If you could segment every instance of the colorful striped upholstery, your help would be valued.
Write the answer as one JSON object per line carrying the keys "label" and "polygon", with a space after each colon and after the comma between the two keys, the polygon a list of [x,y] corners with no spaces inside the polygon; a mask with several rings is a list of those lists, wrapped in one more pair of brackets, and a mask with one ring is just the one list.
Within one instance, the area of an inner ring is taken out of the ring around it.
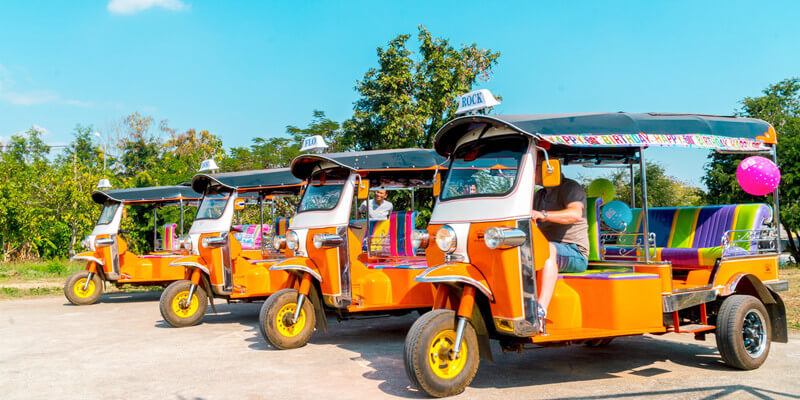
{"label": "colorful striped upholstery", "polygon": [[[759,230],[772,219],[772,210],[767,204],[744,204],[742,205],[720,205],[696,207],[676,207],[652,208],[648,210],[649,220],[649,231],[655,233],[656,248],[651,250],[651,255],[655,260],[668,261],[677,266],[713,266],[718,258],[723,256],[722,240],[728,230]],[[757,240],[747,242],[737,243],[727,250],[726,256],[747,254],[757,246]],[[625,233],[641,233],[643,229],[640,209],[634,209],[634,228],[627,229]],[[626,250],[618,247],[608,247],[603,249],[605,258],[611,259],[622,253]],[[747,232],[733,234],[735,240],[747,238]],[[629,237],[621,239],[620,243],[631,244],[633,240]],[[642,255],[641,249],[637,254]]]}
{"label": "colorful striped upholstery", "polygon": [[[374,221],[370,221],[370,226],[367,234],[371,236],[371,241],[370,252],[378,255],[396,257],[411,257],[415,255],[415,251],[412,244],[411,235],[415,226],[415,220],[418,213],[415,211],[392,212],[387,220]],[[366,251],[367,241],[365,239],[362,250]]]}
{"label": "colorful striped upholstery", "polygon": [[276,235],[281,236],[286,235],[287,230],[291,223],[292,217],[277,217],[274,223],[274,231]]}
{"label": "colorful striped upholstery", "polygon": [[242,250],[257,250],[261,248],[261,239],[263,235],[269,233],[270,228],[268,225],[264,225],[260,235],[258,231],[259,225],[235,225],[234,227],[243,231],[241,232],[236,232],[232,235],[240,242]]}
{"label": "colorful striped upholstery", "polygon": [[176,232],[177,224],[173,223],[167,223],[162,226],[162,250],[168,251],[171,250],[179,250],[179,243],[177,239]]}
{"label": "colorful striped upholstery", "polygon": [[600,197],[588,197],[587,201],[586,220],[587,218],[589,237],[589,255],[588,260],[593,261],[600,260],[600,222],[599,217],[601,214],[601,208],[603,204],[603,199]]}

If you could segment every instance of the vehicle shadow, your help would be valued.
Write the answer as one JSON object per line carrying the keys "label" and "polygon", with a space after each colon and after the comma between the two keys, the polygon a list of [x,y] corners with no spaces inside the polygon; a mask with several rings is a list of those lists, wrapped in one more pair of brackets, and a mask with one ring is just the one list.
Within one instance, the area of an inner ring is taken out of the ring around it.
{"label": "vehicle shadow", "polygon": [[[257,332],[258,320],[258,315],[262,302],[257,303],[234,303],[230,304],[224,303],[215,303],[216,312],[209,306],[205,315],[200,324],[235,324],[235,323],[255,329]],[[157,321],[154,326],[160,328],[173,328],[162,319]]]}
{"label": "vehicle shadow", "polygon": [[[117,292],[105,293],[100,296],[97,303],[114,304],[137,302],[159,301],[162,291],[158,290],[159,291],[128,292]],[[65,301],[62,306],[77,307],[84,307],[82,306],[77,306],[67,301]]]}
{"label": "vehicle shadow", "polygon": [[[713,341],[687,343],[661,339],[649,336],[617,338],[609,345],[599,348],[592,348],[582,345],[527,350],[520,353],[503,353],[495,341],[491,343],[495,364],[482,360],[477,374],[470,386],[477,388],[520,388],[568,382],[592,381],[628,375],[654,377],[673,372],[666,369],[655,367],[655,363],[668,360],[679,365],[711,371],[731,371],[720,359]],[[427,397],[412,386],[405,374],[403,351],[405,335],[413,322],[413,316],[380,320],[381,322],[349,321],[337,326],[334,321],[327,334],[316,332],[309,343],[316,344],[333,344],[359,354],[354,360],[371,369],[363,377],[380,382],[378,387],[386,394],[408,398],[422,398]],[[259,337],[262,348],[267,348],[266,343]]]}
{"label": "vehicle shadow", "polygon": [[715,399],[730,395],[736,399],[744,396],[765,399],[773,399],[777,396],[795,399],[800,399],[800,396],[782,392],[745,385],[723,385],[719,386],[715,386],[667,390],[639,392],[631,393],[618,393],[597,396],[550,398],[550,400],[595,400],[608,399],[631,398],[638,398],[648,396],[663,396],[686,395],[691,393],[698,394],[708,391],[706,399]]}

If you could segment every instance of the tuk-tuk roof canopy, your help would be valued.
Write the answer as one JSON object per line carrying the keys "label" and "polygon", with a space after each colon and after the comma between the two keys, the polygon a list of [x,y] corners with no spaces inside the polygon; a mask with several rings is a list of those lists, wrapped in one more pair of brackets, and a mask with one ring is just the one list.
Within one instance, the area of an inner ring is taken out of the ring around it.
{"label": "tuk-tuk roof canopy", "polygon": [[197,192],[204,193],[207,188],[212,187],[218,187],[235,190],[242,192],[251,191],[258,191],[272,193],[298,194],[303,183],[302,181],[294,177],[288,168],[278,168],[276,169],[270,169],[208,174],[196,174],[192,180],[192,186]]}
{"label": "tuk-tuk roof canopy", "polygon": [[776,144],[776,135],[772,126],[763,120],[748,118],[691,114],[639,113],[604,113],[509,115],[475,115],[462,117],[451,120],[438,131],[434,140],[434,147],[438,154],[449,156],[460,138],[472,130],[482,127],[507,127],[521,134],[532,136],[554,144],[575,147],[627,147],[672,146],[748,152],[769,150],[768,144]]}
{"label": "tuk-tuk roof canopy", "polygon": [[358,172],[379,172],[411,170],[432,170],[446,161],[430,149],[409,148],[405,149],[395,149],[352,152],[309,154],[298,156],[292,161],[291,170],[294,175],[301,179],[308,179],[314,172],[335,167],[342,167]]}
{"label": "tuk-tuk roof canopy", "polygon": [[94,191],[91,195],[93,201],[99,204],[104,204],[108,201],[113,201],[125,204],[140,203],[159,203],[176,202],[181,200],[190,201],[196,201],[202,199],[202,194],[194,191],[189,185],[177,185],[175,186],[143,187],[138,188],[116,189],[105,191]]}

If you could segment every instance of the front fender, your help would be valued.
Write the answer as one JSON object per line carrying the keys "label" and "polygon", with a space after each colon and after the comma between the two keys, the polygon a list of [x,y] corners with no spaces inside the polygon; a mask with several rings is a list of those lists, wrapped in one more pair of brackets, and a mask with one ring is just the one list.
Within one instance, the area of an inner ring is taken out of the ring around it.
{"label": "front fender", "polygon": [[88,251],[86,252],[82,252],[77,254],[70,259],[73,261],[78,261],[82,260],[87,261],[91,261],[96,263],[101,266],[103,266],[104,262],[96,257],[95,258],[96,253],[93,251]]}
{"label": "front fender", "polygon": [[772,327],[772,341],[783,343],[788,343],[788,331],[785,307],[784,303],[776,291],[770,290],[757,276],[750,274],[743,273],[734,275],[721,290],[721,296],[727,296],[738,293],[750,295],[760,299],[767,309]]}
{"label": "front fender", "polygon": [[204,264],[202,257],[198,255],[192,255],[190,256],[183,257],[175,260],[170,263],[169,266],[178,266],[186,268],[195,268],[199,269],[207,275],[210,275],[210,271]]}
{"label": "front fender", "polygon": [[308,273],[320,282],[324,282],[318,268],[314,262],[310,258],[304,257],[295,257],[284,260],[272,265],[269,269],[271,271],[278,271],[282,270],[287,271],[299,271]]}
{"label": "front fender", "polygon": [[494,297],[489,285],[484,276],[474,265],[466,263],[456,263],[449,262],[431,267],[427,269],[414,278],[419,282],[434,283],[447,283],[458,282],[471,285],[475,287],[488,298],[490,302],[494,302]]}

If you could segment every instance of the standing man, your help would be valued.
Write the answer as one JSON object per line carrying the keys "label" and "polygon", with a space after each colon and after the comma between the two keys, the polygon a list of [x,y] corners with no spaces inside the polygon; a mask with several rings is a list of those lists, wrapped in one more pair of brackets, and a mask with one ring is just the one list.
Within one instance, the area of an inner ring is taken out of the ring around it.
{"label": "standing man", "polygon": [[[539,294],[538,317],[544,320],[556,284],[559,272],[569,273],[582,272],[587,269],[589,248],[588,227],[585,211],[586,207],[586,194],[581,185],[575,181],[562,176],[560,185],[553,187],[542,188],[535,192],[531,217],[549,242],[550,254],[540,273],[541,288]],[[535,181],[539,186],[542,182],[542,167],[543,153],[538,152]]]}
{"label": "standing man", "polygon": [[371,200],[362,202],[359,208],[359,213],[362,214],[368,211],[370,220],[375,221],[388,219],[393,210],[393,204],[387,200],[386,201],[387,194],[386,190],[377,190],[375,193],[375,198]]}

